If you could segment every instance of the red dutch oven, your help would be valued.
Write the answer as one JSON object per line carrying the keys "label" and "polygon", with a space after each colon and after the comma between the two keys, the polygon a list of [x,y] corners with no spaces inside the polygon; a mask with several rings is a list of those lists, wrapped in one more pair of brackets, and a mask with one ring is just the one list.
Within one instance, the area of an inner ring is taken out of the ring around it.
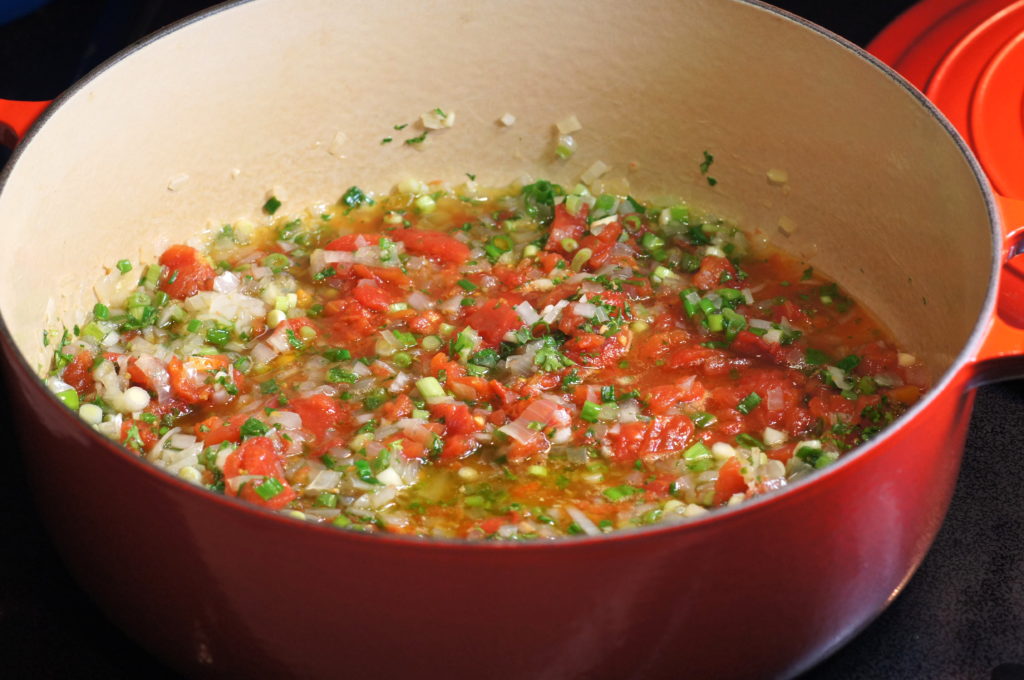
{"label": "red dutch oven", "polygon": [[[0,182],[0,265],[8,282],[0,292],[4,365],[41,514],[70,569],[115,623],[175,668],[192,675],[329,677],[647,678],[792,676],[851,639],[897,595],[924,556],[945,514],[959,465],[976,385],[1024,373],[1021,280],[1012,262],[1024,222],[1024,203],[995,195],[965,143],[925,98],[878,61],[838,37],[766,5],[747,0],[599,0],[585,4],[524,0],[353,2],[255,0],[227,5],[168,29],[104,65],[49,106],[0,101],[0,118],[21,141]],[[655,526],[602,537],[516,545],[361,535],[299,521],[205,492],[146,463],[92,431],[50,395],[38,376],[48,357],[41,334],[92,306],[90,284],[121,257],[146,258],[212,224],[257,215],[268,190],[286,199],[282,212],[333,199],[351,183],[380,191],[406,176],[455,180],[470,171],[484,184],[504,184],[525,174],[571,183],[597,160],[609,166],[603,181],[644,196],[679,194],[736,221],[843,282],[930,370],[935,387],[888,431],[810,480],[683,524]],[[379,141],[434,106],[457,112],[457,123],[420,149]],[[567,162],[552,161],[553,123],[572,113],[581,121],[577,154]],[[698,170],[705,148],[715,153],[717,185],[709,188]],[[496,123],[507,112],[517,117],[511,127]]]}

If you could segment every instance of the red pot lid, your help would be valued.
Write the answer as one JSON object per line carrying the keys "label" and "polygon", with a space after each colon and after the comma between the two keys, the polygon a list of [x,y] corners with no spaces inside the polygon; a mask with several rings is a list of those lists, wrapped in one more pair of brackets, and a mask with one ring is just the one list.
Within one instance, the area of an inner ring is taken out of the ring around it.
{"label": "red pot lid", "polygon": [[939,107],[974,150],[997,191],[1006,196],[1024,199],[1024,0],[924,0],[911,8],[897,19],[869,44],[868,50],[894,68],[921,90]]}

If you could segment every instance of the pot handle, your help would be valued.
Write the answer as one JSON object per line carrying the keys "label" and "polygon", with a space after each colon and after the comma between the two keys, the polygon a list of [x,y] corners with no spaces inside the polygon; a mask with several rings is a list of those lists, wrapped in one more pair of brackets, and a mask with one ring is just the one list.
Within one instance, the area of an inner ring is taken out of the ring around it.
{"label": "pot handle", "polygon": [[41,113],[50,105],[52,101],[20,101],[0,99],[0,145],[12,148],[17,144]]}
{"label": "pot handle", "polygon": [[975,357],[971,382],[974,386],[1024,377],[1024,200],[997,196],[1004,228],[1002,250],[1003,265],[999,277],[996,311],[989,323],[986,337]]}

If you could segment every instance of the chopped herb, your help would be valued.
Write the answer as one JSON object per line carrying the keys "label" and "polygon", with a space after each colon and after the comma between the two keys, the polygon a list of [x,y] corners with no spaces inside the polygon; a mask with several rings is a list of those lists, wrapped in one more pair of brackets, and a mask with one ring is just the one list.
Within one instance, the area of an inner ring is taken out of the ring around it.
{"label": "chopped herb", "polygon": [[281,201],[274,196],[271,196],[265,203],[263,206],[263,210],[270,215],[274,215],[281,206],[282,205]]}
{"label": "chopped herb", "polygon": [[312,276],[313,282],[321,282],[336,275],[337,273],[336,269],[332,266],[328,266]]}
{"label": "chopped herb", "polygon": [[243,438],[263,436],[269,432],[269,426],[258,419],[250,417],[241,425],[240,432]]}

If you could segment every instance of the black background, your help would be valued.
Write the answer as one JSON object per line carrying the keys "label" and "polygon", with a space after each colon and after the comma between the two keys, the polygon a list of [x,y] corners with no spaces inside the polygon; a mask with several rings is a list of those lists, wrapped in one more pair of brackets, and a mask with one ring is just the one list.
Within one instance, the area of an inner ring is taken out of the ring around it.
{"label": "black background", "polygon": [[[948,518],[927,558],[902,595],[850,644],[804,676],[807,680],[870,678],[961,678],[1024,679],[1024,486],[1019,428],[1024,422],[1024,390],[1020,381],[980,389],[963,468]],[[0,441],[4,442],[0,484],[0,676],[45,678],[82,677],[103,678],[176,677],[107,621],[65,571],[33,513],[4,402],[0,401]],[[213,4],[196,0],[58,0],[29,15],[0,28],[0,99],[51,99],[117,51],[166,24]],[[795,0],[774,3],[863,45],[911,3]],[[784,635],[785,631],[765,631],[770,635]],[[7,155],[0,149],[0,164]]]}

